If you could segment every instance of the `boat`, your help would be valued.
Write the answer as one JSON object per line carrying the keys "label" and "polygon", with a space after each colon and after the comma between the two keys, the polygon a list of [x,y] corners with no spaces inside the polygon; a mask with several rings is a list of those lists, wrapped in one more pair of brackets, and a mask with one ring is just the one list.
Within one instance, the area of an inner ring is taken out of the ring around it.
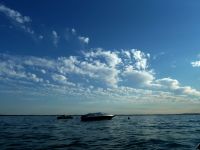
{"label": "boat", "polygon": [[81,116],[81,121],[95,121],[106,120],[110,120],[115,116],[113,115],[99,112],[97,113],[89,113]]}
{"label": "boat", "polygon": [[200,150],[200,143],[199,143],[196,148],[196,150]]}
{"label": "boat", "polygon": [[56,119],[72,119],[74,118],[70,115],[61,115],[56,117],[58,118]]}

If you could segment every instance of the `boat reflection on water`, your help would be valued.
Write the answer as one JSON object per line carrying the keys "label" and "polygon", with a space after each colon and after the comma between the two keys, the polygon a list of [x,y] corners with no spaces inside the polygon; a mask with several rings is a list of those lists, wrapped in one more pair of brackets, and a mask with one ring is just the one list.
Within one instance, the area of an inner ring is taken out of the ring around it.
{"label": "boat reflection on water", "polygon": [[82,115],[81,117],[81,121],[95,121],[106,120],[110,120],[115,116],[113,115],[99,112],[97,113],[89,113],[85,115]]}

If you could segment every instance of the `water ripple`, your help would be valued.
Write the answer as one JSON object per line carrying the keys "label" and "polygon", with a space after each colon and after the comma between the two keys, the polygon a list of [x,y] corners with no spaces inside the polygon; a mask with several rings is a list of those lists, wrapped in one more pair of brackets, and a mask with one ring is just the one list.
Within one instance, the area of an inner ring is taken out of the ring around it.
{"label": "water ripple", "polygon": [[8,149],[86,149],[90,150],[97,149],[103,149],[107,150],[118,149],[145,149],[150,150],[163,149],[174,149],[172,150],[181,149],[195,149],[196,145],[200,142],[200,115],[154,115],[150,116],[131,116],[128,121],[127,116],[116,116],[113,120],[94,122],[81,122],[79,116],[77,116],[73,119],[64,121],[56,120],[55,116],[0,116],[0,146],[1,150]]}

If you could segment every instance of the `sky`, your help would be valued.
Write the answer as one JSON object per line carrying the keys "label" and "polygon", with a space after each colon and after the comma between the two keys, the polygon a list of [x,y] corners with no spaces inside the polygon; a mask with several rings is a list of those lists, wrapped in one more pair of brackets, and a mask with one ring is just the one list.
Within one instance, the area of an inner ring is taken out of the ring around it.
{"label": "sky", "polygon": [[92,112],[104,112],[116,114],[162,114],[185,113],[200,113],[200,38],[200,0],[195,0],[191,1],[185,0],[170,0],[166,1],[154,0],[128,0],[124,1],[116,0],[98,0],[94,1],[86,0],[51,1],[45,0],[41,1],[37,0],[22,0],[18,1],[8,0],[0,0],[0,114],[16,114],[37,115],[42,114],[46,115],[57,114],[82,114]]}

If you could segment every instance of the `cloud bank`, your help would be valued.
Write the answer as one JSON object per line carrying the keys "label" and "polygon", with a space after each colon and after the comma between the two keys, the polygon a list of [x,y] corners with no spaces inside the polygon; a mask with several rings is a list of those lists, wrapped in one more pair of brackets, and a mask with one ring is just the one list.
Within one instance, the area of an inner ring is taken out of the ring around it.
{"label": "cloud bank", "polygon": [[75,56],[52,58],[46,58],[30,56],[19,56],[4,54],[0,54],[0,81],[4,87],[9,89],[13,87],[13,84],[24,89],[31,91],[31,87],[37,86],[40,89],[39,92],[44,91],[60,95],[82,96],[91,99],[103,97],[110,100],[138,102],[143,101],[186,101],[190,100],[191,101],[199,102],[200,91],[196,90],[189,86],[182,86],[178,80],[166,77],[160,79],[156,78],[156,72],[150,67],[150,55],[136,49],[112,51],[99,48],[82,52],[81,56]]}

